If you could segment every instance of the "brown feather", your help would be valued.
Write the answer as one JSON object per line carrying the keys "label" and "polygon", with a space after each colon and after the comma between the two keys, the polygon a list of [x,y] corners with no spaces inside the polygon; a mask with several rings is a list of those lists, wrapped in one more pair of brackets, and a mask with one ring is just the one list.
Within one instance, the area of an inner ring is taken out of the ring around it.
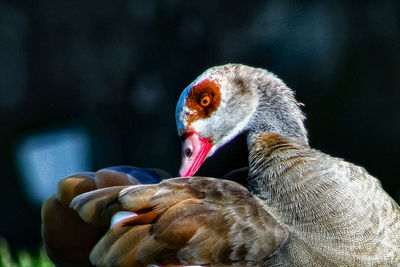
{"label": "brown feather", "polygon": [[150,236],[150,231],[151,225],[149,224],[132,227],[126,226],[122,224],[119,224],[109,230],[97,244],[93,249],[90,255],[90,259],[93,264],[97,266],[146,266],[137,261],[136,256],[137,251],[140,249],[140,244]]}
{"label": "brown feather", "polygon": [[95,177],[97,188],[103,188],[115,186],[127,185],[140,184],[140,182],[135,178],[127,174],[112,170],[107,169],[103,169],[96,172]]}
{"label": "brown feather", "polygon": [[121,204],[118,201],[119,192],[127,186],[114,186],[112,187],[104,188],[85,193],[80,195],[73,199],[70,205],[74,210],[76,210],[81,217],[85,222],[103,226],[108,226],[111,218],[113,214],[117,212],[122,210]]}
{"label": "brown feather", "polygon": [[128,210],[135,211],[146,209],[152,207],[150,203],[150,199],[159,188],[154,185],[136,185],[128,187],[121,191],[119,198],[119,200],[124,208]]}
{"label": "brown feather", "polygon": [[129,225],[131,226],[138,225],[151,224],[156,219],[159,214],[156,210],[151,210],[145,213],[139,214],[137,216],[126,219],[121,222],[122,223],[125,225]]}
{"label": "brown feather", "polygon": [[198,200],[189,199],[179,203],[166,210],[159,218],[153,227],[153,231],[156,238],[165,241],[170,247],[177,248],[185,246],[201,226],[205,224],[205,219],[201,217],[201,214],[206,214],[207,210],[203,205],[197,205],[201,202]]}
{"label": "brown feather", "polygon": [[58,183],[57,190],[57,198],[62,204],[65,208],[69,208],[69,205],[73,198],[83,193],[97,189],[95,181],[90,177],[85,174],[77,174],[72,176],[65,178]]}

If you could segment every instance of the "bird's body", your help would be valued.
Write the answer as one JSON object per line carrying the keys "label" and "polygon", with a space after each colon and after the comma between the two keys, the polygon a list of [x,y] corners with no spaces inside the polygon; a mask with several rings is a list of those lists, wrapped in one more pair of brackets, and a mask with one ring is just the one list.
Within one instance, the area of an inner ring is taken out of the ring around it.
{"label": "bird's body", "polygon": [[297,266],[319,266],[323,265],[336,266],[355,266],[388,265],[400,262],[400,208],[382,189],[378,180],[367,173],[365,169],[337,158],[332,157],[320,152],[276,135],[262,135],[255,139],[250,155],[250,178],[249,189],[260,198],[279,222],[286,227],[289,233],[288,239],[282,246],[267,262],[272,265]]}
{"label": "bird's body", "polygon": [[[70,205],[87,224],[106,226],[114,213],[121,210],[135,211],[140,215],[125,219],[115,225],[103,235],[90,252],[90,261],[97,266],[144,266],[148,264],[172,265],[195,264],[210,266],[356,266],[395,265],[400,264],[400,208],[381,187],[378,180],[368,174],[366,170],[340,159],[332,157],[309,147],[307,133],[303,123],[304,117],[290,89],[278,78],[265,70],[234,64],[210,68],[185,89],[178,102],[176,113],[178,133],[183,141],[181,176],[193,176],[206,158],[211,156],[222,146],[243,132],[248,133],[249,161],[248,173],[238,172],[227,176],[243,182],[246,188],[232,181],[202,177],[168,179],[156,185],[131,185],[121,178],[120,186],[96,190],[89,188],[85,194],[78,190]],[[49,214],[59,206],[48,205],[44,210],[44,235],[50,237],[57,234]],[[76,184],[67,180],[61,186],[61,191],[66,190]]]}

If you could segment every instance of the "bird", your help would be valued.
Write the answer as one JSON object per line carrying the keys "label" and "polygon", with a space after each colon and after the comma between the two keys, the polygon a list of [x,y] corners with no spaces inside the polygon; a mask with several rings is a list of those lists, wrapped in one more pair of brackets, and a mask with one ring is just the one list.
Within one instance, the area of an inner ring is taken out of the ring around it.
{"label": "bird", "polygon": [[[59,233],[57,227],[50,230],[53,210],[57,208],[55,203],[74,215],[84,227],[96,227],[100,228],[85,251],[86,263],[98,266],[146,266],[152,264],[162,266],[200,265],[209,266],[391,266],[400,264],[400,207],[383,189],[378,179],[369,174],[364,168],[310,147],[308,134],[304,124],[305,116],[301,110],[302,104],[296,101],[293,91],[280,79],[269,71],[240,64],[228,64],[209,68],[184,89],[178,101],[175,114],[178,134],[182,141],[182,160],[178,178],[163,177],[159,183],[141,184],[126,176],[123,172],[104,170],[97,174],[81,178],[82,183],[106,184],[102,187],[93,186],[75,190],[69,189],[77,187],[72,177],[60,182],[58,193],[53,198],[53,205],[45,204],[42,210],[43,234],[47,249],[53,259],[61,259],[46,240],[50,240]],[[204,161],[240,134],[247,134],[249,166],[218,178],[194,176]],[[114,215],[120,212],[131,212],[121,219],[113,220]],[[62,260],[67,262],[71,256],[67,255]],[[63,192],[69,192],[63,200]],[[66,245],[63,251],[70,251]]]}

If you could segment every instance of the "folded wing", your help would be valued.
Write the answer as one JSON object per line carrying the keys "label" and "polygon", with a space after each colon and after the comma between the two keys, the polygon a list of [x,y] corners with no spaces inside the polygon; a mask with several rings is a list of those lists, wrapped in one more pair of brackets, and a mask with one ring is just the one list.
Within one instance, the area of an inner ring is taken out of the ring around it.
{"label": "folded wing", "polygon": [[110,221],[110,215],[120,210],[126,210],[134,212],[139,215],[122,220],[107,231],[91,252],[90,257],[91,262],[97,266],[144,266],[148,264],[167,265],[187,265],[192,264],[241,266],[245,265],[254,266],[261,265],[273,253],[278,249],[287,238],[288,234],[285,228],[276,221],[263,204],[244,187],[234,182],[218,179],[202,177],[168,179],[156,185],[136,185],[124,187],[118,186],[93,191],[79,196],[72,201],[71,205],[79,214],[85,222],[94,225],[104,225],[104,221]]}

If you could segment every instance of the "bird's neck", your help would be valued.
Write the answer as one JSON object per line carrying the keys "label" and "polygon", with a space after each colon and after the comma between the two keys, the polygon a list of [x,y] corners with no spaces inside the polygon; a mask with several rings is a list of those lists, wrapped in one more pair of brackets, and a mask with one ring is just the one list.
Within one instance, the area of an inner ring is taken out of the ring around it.
{"label": "bird's neck", "polygon": [[307,164],[309,149],[308,145],[298,141],[298,139],[285,137],[277,134],[265,133],[253,133],[248,137],[249,147],[249,175],[248,186],[250,190],[264,200],[268,199],[273,202],[277,202],[282,197],[293,192],[293,188],[297,186],[297,183],[304,183],[302,175],[297,176],[295,168],[303,164]]}
{"label": "bird's neck", "polygon": [[284,223],[290,225],[296,224],[297,218],[305,212],[299,207],[307,207],[313,204],[309,202],[318,197],[312,193],[306,194],[309,185],[316,185],[316,189],[321,182],[317,176],[303,175],[304,171],[308,171],[308,165],[313,158],[306,154],[315,151],[302,143],[297,142],[296,139],[284,137],[276,134],[261,133],[259,134],[253,133],[252,139],[249,139],[249,169],[247,187],[250,191],[261,199],[268,207],[270,212],[276,215]]}
{"label": "bird's neck", "polygon": [[[255,194],[258,191],[266,193],[270,191],[277,192],[275,184],[280,182],[281,172],[284,172],[291,168],[297,162],[292,158],[300,158],[302,153],[309,150],[307,132],[303,122],[305,118],[299,107],[299,103],[295,100],[293,91],[287,87],[285,83],[271,73],[260,70],[255,70],[251,79],[245,82],[256,92],[258,101],[257,106],[248,123],[246,129],[248,135],[249,159],[249,184]],[[285,194],[287,190],[292,190],[283,183],[281,188],[279,189],[281,194]]]}
{"label": "bird's neck", "polygon": [[[249,174],[247,186],[251,192],[259,197],[271,210],[275,214],[285,223],[293,226],[302,221],[306,221],[313,218],[317,223],[319,219],[312,217],[316,214],[320,214],[330,204],[336,207],[345,207],[347,203],[342,203],[345,199],[337,196],[343,189],[339,188],[334,176],[327,176],[322,174],[330,171],[331,159],[321,152],[314,150],[292,138],[283,137],[279,135],[264,133],[258,135],[251,144],[249,154]],[[325,227],[325,224],[321,222],[321,227]],[[318,205],[323,202],[325,205]],[[307,213],[305,210],[307,206]]]}
{"label": "bird's neck", "polygon": [[266,73],[259,79],[254,79],[249,82],[251,87],[256,91],[258,98],[258,102],[257,107],[250,120],[247,126],[247,130],[250,139],[266,133],[270,134],[274,134],[293,139],[297,142],[308,146],[307,132],[304,123],[305,116],[300,109],[299,104],[294,97],[294,92],[290,89],[277,77],[270,73]]}

